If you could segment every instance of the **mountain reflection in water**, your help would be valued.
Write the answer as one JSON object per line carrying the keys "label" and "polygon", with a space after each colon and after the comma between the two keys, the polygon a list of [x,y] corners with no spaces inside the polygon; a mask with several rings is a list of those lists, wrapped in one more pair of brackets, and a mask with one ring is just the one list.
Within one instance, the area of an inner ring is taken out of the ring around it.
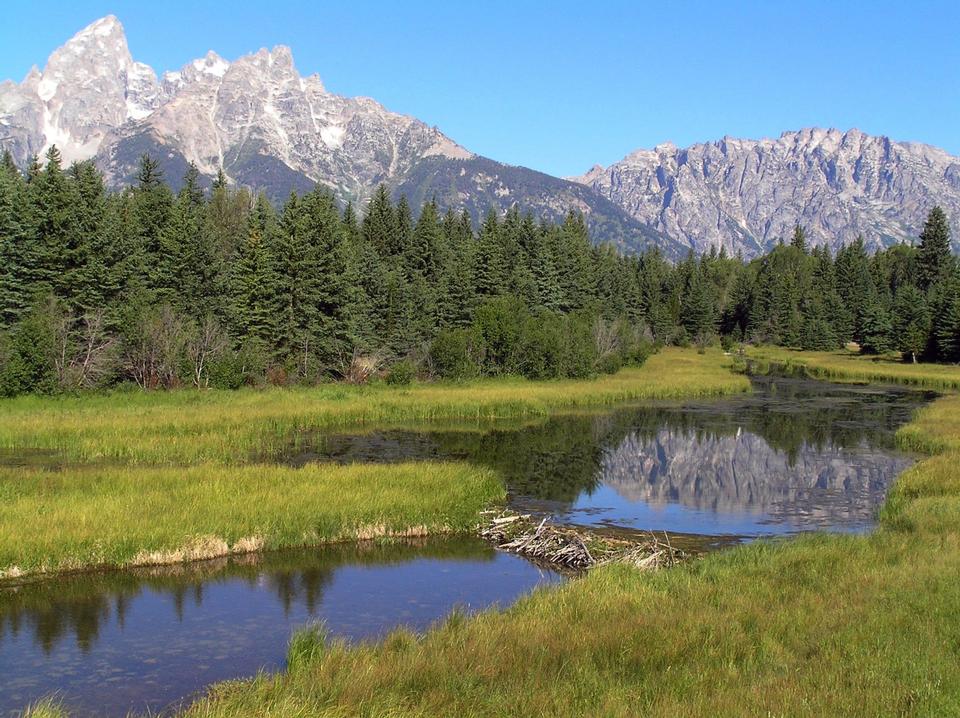
{"label": "mountain reflection in water", "polygon": [[843,386],[803,379],[754,377],[752,394],[721,400],[622,408],[601,413],[555,416],[534,424],[522,422],[401,427],[358,434],[298,435],[283,459],[296,464],[318,460],[386,462],[407,459],[462,459],[494,468],[505,477],[514,508],[552,515],[567,522],[631,529],[748,537],[809,530],[859,531],[869,527],[893,480],[912,460],[895,449],[894,433],[930,396],[896,388]]}

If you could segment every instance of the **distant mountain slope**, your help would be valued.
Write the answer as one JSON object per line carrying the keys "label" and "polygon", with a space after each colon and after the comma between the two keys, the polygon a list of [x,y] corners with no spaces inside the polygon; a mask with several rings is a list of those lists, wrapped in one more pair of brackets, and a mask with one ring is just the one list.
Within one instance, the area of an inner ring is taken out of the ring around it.
{"label": "distant mountain slope", "polygon": [[789,236],[796,222],[804,225],[812,242],[837,248],[862,234],[871,248],[916,238],[928,211],[939,203],[951,217],[954,245],[960,249],[960,160],[935,147],[867,135],[855,129],[845,132],[812,128],[782,134],[778,139],[748,140],[729,138],[682,149],[667,143],[650,150],[639,150],[607,168],[597,166],[575,180],[593,188],[637,219],[701,252],[715,245],[753,255]]}
{"label": "distant mountain slope", "polygon": [[592,236],[614,244],[626,252],[657,246],[670,258],[680,258],[686,250],[681,244],[630,217],[626,212],[588,187],[525,168],[506,165],[481,157],[459,160],[436,157],[422,160],[401,177],[394,190],[396,196],[405,195],[414,207],[435,197],[441,207],[464,207],[479,221],[488,208],[495,207],[503,211],[515,204],[523,210],[532,212],[535,216],[558,221],[571,209],[581,210],[586,217]]}
{"label": "distant mountain slope", "polygon": [[573,206],[585,214],[595,240],[611,242],[629,252],[657,244],[670,258],[720,245],[753,256],[789,235],[795,222],[805,225],[812,240],[836,247],[862,234],[873,248],[915,237],[929,208],[940,203],[953,221],[954,239],[960,248],[960,161],[939,149],[851,132],[813,129],[783,134],[778,140],[725,140],[680,149],[669,144],[635,152],[608,168],[598,167],[571,181],[476,156],[439,131],[415,118],[391,112],[370,98],[347,98],[327,91],[318,76],[301,77],[288,47],[265,49],[230,62],[212,52],[162,76],[131,57],[121,23],[110,15],[89,25],[51,55],[42,71],[34,66],[21,83],[0,82],[0,147],[9,150],[21,167],[55,143],[67,161],[93,158],[114,188],[130,183],[144,152],[159,160],[168,180],[176,186],[192,162],[209,182],[221,168],[232,182],[261,190],[276,201],[319,184],[329,187],[341,201],[354,201],[360,209],[379,183],[387,184],[395,195],[406,194],[414,207],[434,195],[443,207],[466,208],[477,218],[492,206],[504,210],[514,203],[542,218],[557,219]]}
{"label": "distant mountain slope", "polygon": [[111,15],[88,26],[53,53],[43,71],[34,68],[20,85],[8,81],[0,85],[0,142],[22,166],[56,143],[67,161],[93,158],[115,188],[134,179],[140,157],[146,153],[158,159],[167,179],[176,186],[192,161],[208,181],[222,168],[230,180],[262,191],[279,201],[293,191],[304,192],[319,183],[332,189],[341,200],[363,204],[380,182],[390,186],[395,194],[408,193],[414,207],[426,196],[436,196],[443,207],[466,208],[477,217],[493,206],[505,211],[513,202],[541,217],[555,219],[574,206],[585,213],[598,241],[613,241],[627,251],[659,243],[673,256],[677,253],[674,243],[647,228],[589,188],[529,170],[499,164],[473,155],[437,130],[412,117],[391,112],[370,98],[345,98],[327,91],[318,76],[300,77],[289,49],[281,46],[228,62],[213,52],[159,78],[152,69],[132,59],[121,23]]}

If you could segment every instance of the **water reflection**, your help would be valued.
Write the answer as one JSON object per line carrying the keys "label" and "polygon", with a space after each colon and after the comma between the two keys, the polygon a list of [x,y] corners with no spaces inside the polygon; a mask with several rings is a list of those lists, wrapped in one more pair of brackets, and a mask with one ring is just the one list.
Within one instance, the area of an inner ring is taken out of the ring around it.
{"label": "water reflection", "polygon": [[560,577],[513,556],[498,553],[476,539],[454,539],[340,547],[231,558],[169,568],[79,575],[0,589],[0,715],[11,714],[40,697],[57,692],[78,715],[126,715],[129,711],[160,710],[215,682],[281,667],[290,633],[309,620],[323,620],[333,635],[352,640],[375,638],[402,624],[421,631],[459,605],[470,611],[510,602],[538,585],[558,582]]}
{"label": "water reflection", "polygon": [[817,529],[856,531],[868,527],[892,480],[910,461],[894,449],[894,433],[929,396],[894,388],[840,386],[802,379],[754,377],[752,394],[732,399],[625,408],[603,413],[555,417],[532,425],[443,426],[395,429],[356,435],[300,436],[286,458],[293,463],[321,460],[352,461],[389,461],[413,458],[462,458],[495,468],[505,477],[516,508],[545,512],[575,523],[707,534],[751,536]]}

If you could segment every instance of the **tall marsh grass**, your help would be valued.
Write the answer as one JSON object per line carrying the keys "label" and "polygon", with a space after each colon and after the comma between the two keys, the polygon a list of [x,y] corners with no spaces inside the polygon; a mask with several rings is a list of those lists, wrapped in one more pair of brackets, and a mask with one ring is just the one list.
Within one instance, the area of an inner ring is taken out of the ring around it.
{"label": "tall marsh grass", "polygon": [[[960,396],[945,396],[923,410],[899,435],[902,446],[939,453],[918,463],[897,481],[875,531],[863,536],[811,535],[785,540],[762,541],[711,555],[695,563],[651,575],[622,566],[603,567],[559,589],[539,591],[503,613],[491,612],[445,624],[416,640],[403,630],[375,645],[328,647],[321,659],[292,672],[217,688],[185,713],[192,718],[252,716],[610,716],[960,716],[960,465]],[[909,379],[938,389],[960,383],[960,369],[937,368],[933,376]],[[880,381],[905,380],[898,365],[877,377]]]}
{"label": "tall marsh grass", "polygon": [[886,357],[864,356],[844,350],[833,352],[796,351],[777,347],[764,346],[748,348],[748,356],[760,361],[790,366],[803,366],[810,375],[823,379],[848,381],[894,383],[933,390],[960,390],[960,368],[951,365],[901,362]]}
{"label": "tall marsh grass", "polygon": [[481,509],[505,496],[501,479],[490,471],[460,463],[422,462],[386,465],[308,465],[300,469],[273,465],[164,467],[80,467],[57,473],[30,468],[0,470],[0,577],[15,578],[28,573],[67,570],[100,565],[118,566],[169,563],[250,551],[397,535],[416,535],[471,530]]}
{"label": "tall marsh grass", "polygon": [[314,388],[228,391],[129,393],[53,398],[27,397],[0,402],[0,451],[50,450],[64,460],[91,462],[103,461],[137,464],[239,463],[277,451],[298,431],[394,422],[454,419],[478,420],[540,416],[556,410],[605,405],[634,400],[710,396],[745,391],[750,387],[746,378],[730,374],[718,351],[702,355],[688,350],[668,349],[650,358],[644,366],[595,379],[534,382],[517,379],[484,380],[463,384],[428,384],[409,387],[328,385]]}

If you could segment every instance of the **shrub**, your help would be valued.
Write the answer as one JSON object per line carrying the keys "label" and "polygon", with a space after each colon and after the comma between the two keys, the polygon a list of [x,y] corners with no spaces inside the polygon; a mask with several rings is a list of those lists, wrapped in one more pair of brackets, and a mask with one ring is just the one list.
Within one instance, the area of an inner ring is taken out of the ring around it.
{"label": "shrub", "polygon": [[597,360],[597,353],[590,322],[583,318],[575,316],[568,316],[565,321],[566,326],[565,337],[565,355],[562,368],[562,375],[574,378],[584,378],[590,376],[594,373]]}
{"label": "shrub", "polygon": [[429,358],[433,373],[438,377],[456,380],[462,380],[476,376],[480,372],[476,356],[476,334],[469,329],[442,330],[434,340],[430,347]]}
{"label": "shrub", "polygon": [[516,346],[511,354],[511,364],[506,370],[533,379],[548,379],[564,375],[565,356],[567,352],[564,319],[555,314],[546,312],[534,317],[525,317]]}
{"label": "shrub", "polygon": [[494,374],[509,372],[515,364],[514,354],[518,347],[523,328],[530,313],[519,298],[512,296],[504,296],[489,300],[477,309],[473,325],[483,352],[483,368],[486,373]]}
{"label": "shrub", "polygon": [[55,392],[58,385],[55,359],[57,355],[55,317],[50,310],[50,301],[41,301],[15,326],[10,335],[4,342],[2,362],[0,366],[0,395],[9,396],[30,392],[47,394]]}
{"label": "shrub", "polygon": [[416,368],[410,360],[405,359],[398,362],[392,366],[387,375],[385,380],[388,385],[395,386],[406,386],[411,384],[416,374]]}

